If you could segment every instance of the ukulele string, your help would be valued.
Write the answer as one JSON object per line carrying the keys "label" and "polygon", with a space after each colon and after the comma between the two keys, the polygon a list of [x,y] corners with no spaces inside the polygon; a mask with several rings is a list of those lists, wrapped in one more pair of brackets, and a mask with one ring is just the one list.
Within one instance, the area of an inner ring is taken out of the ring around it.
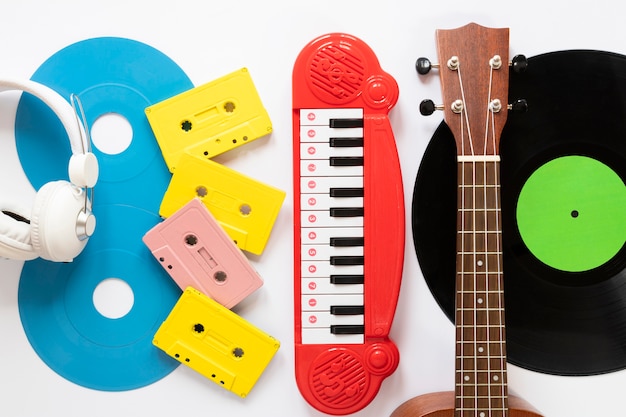
{"label": "ukulele string", "polygon": [[[499,325],[499,359],[501,375],[500,385],[502,405],[505,408],[506,388],[506,374],[507,370],[505,357],[505,353],[504,314],[504,304],[503,306],[504,295],[502,285],[503,280],[502,255],[503,251],[502,246],[502,234],[496,235],[496,248],[497,292],[499,294],[497,307],[500,320]],[[500,203],[500,188],[499,161],[494,161],[493,165],[494,185],[495,229],[499,234],[501,230],[500,217],[501,210]],[[494,154],[496,149],[495,126],[495,121],[492,119],[493,139]],[[506,409],[502,412],[506,415]]]}
{"label": "ukulele string", "polygon": [[[500,387],[500,399],[502,407],[502,415],[507,415],[505,400],[506,396],[505,387],[506,370],[505,351],[504,319],[502,279],[502,271],[501,258],[502,250],[501,246],[500,221],[500,194],[499,167],[499,162],[497,159],[492,162],[494,210],[494,228],[496,263],[496,274],[494,279],[496,279],[496,291],[498,295],[498,304],[495,308],[498,314],[499,320],[498,326],[499,338],[498,336],[499,343],[496,354],[499,360],[499,369],[501,373],[496,381]],[[490,64],[490,76],[486,131],[490,128],[492,152],[494,156],[497,155],[495,120],[495,110],[490,106],[494,66]],[[490,346],[488,353],[489,361],[489,379],[488,379],[490,387],[493,379],[497,375],[491,376],[491,362],[492,354]],[[486,133],[485,140],[485,156],[487,153],[488,135]],[[489,336],[489,332],[491,328],[489,321],[487,328],[488,336],[487,340],[491,340]],[[485,162],[485,181],[487,177],[487,162]],[[491,405],[491,389],[489,389],[489,401]],[[485,210],[485,225],[487,225],[487,215]],[[487,207],[486,191],[485,193],[485,207]],[[488,289],[492,286],[488,284]],[[486,319],[489,320],[489,314]],[[494,307],[488,306],[490,309]]]}
{"label": "ukulele string", "polygon": [[[488,404],[492,405],[491,378],[491,364],[492,352],[490,340],[491,340],[491,333],[490,312],[492,307],[489,302],[490,280],[490,270],[488,236],[491,231],[489,230],[487,192],[488,194],[487,167],[488,163],[485,157],[483,164],[483,199],[484,226],[485,230],[484,237],[485,259],[485,285],[486,297],[485,304],[486,332],[487,375]],[[488,138],[490,134],[495,140],[495,127],[494,114],[492,109],[489,105],[491,99],[493,80],[493,74],[494,70],[493,65],[489,64],[489,77],[486,116],[483,156],[487,157],[487,150]],[[491,417],[492,408],[490,405],[489,410],[489,417]],[[495,147],[492,152],[495,154]]]}
{"label": "ukulele string", "polygon": [[[461,203],[459,215],[461,216],[460,235],[461,244],[460,253],[460,285],[461,289],[459,307],[460,311],[457,319],[459,323],[456,331],[460,332],[459,338],[460,344],[457,348],[457,352],[459,363],[459,373],[458,377],[459,391],[458,408],[461,415],[465,406],[465,387],[468,377],[465,373],[465,326],[464,328],[466,311],[465,300],[466,283],[465,276],[465,264],[468,251],[474,248],[466,248],[466,213],[465,208],[467,207],[466,194],[466,161],[463,159],[460,166],[461,172],[461,182],[459,190],[461,194]],[[465,156],[465,144],[466,138],[464,121],[467,116],[465,105],[465,97],[461,73],[460,64],[457,68],[457,73],[463,106],[461,112],[466,114],[461,114],[459,118],[461,137],[461,155]],[[467,121],[468,131],[467,135],[470,141],[470,150],[473,155],[473,147],[471,141],[471,133],[469,130],[469,120]]]}
{"label": "ukulele string", "polygon": [[[473,331],[472,350],[473,354],[470,362],[473,366],[473,373],[471,377],[465,374],[465,336],[461,337],[462,343],[460,347],[460,369],[463,371],[460,376],[460,409],[461,415],[465,407],[465,385],[471,381],[473,388],[470,392],[476,393],[478,388],[478,370],[475,365],[478,358],[477,326],[476,325],[478,317],[476,305],[478,296],[477,281],[477,252],[476,248],[477,236],[476,226],[477,214],[476,205],[477,201],[476,172],[477,161],[471,157],[471,202],[471,207],[469,211],[471,216],[471,229],[472,233],[471,246],[466,248],[466,211],[462,210],[461,214],[461,283],[462,295],[466,293],[467,287],[465,265],[465,257],[470,254],[473,267],[471,270],[473,287],[471,291],[473,300],[471,308],[472,314]],[[462,105],[460,119],[461,142],[462,146],[461,155],[465,155],[465,144],[467,139],[471,156],[476,156],[466,100],[461,71],[459,62],[457,69]],[[467,188],[466,178],[467,174],[466,165],[467,161],[463,159],[461,165],[462,172],[461,181],[462,209],[466,208],[467,204],[465,192]],[[461,296],[460,331],[464,333],[466,321],[465,316],[466,312],[465,299]],[[473,410],[478,411],[478,396],[473,395],[474,399]]]}

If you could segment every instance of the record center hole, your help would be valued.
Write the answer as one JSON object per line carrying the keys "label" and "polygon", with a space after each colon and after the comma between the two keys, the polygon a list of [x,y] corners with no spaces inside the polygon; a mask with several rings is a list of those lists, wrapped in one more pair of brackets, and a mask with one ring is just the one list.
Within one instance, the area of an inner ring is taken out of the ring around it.
{"label": "record center hole", "polygon": [[103,153],[111,155],[117,155],[123,153],[131,144],[133,137],[133,130],[131,125],[125,117],[117,113],[106,113],[95,120],[91,128],[91,138],[94,146]]}
{"label": "record center hole", "polygon": [[97,311],[103,316],[110,319],[118,319],[127,315],[131,310],[134,304],[134,294],[131,287],[124,281],[118,278],[107,278],[99,283],[96,287],[93,294],[93,303]]}
{"label": "record center hole", "polygon": [[577,210],[573,210],[571,213],[571,217],[573,218],[577,218],[579,216],[579,212]]}

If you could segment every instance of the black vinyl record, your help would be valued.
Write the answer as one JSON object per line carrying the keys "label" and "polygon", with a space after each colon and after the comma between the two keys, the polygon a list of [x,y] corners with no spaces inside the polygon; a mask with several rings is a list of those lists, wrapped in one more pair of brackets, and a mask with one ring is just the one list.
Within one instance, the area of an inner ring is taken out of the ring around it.
{"label": "black vinyl record", "polygon": [[[527,113],[510,113],[501,137],[501,190],[507,349],[509,362],[527,369],[556,375],[586,375],[606,373],[626,368],[626,211],[624,183],[626,179],[626,57],[608,52],[576,50],[550,53],[529,58],[527,72],[510,75],[509,100],[525,98],[529,105]],[[456,144],[447,124],[441,123],[424,153],[415,184],[412,209],[413,238],[419,263],[431,292],[448,317],[453,321],[455,308],[456,180]],[[536,207],[532,210],[525,208],[529,202]],[[607,178],[614,183],[607,187]]]}

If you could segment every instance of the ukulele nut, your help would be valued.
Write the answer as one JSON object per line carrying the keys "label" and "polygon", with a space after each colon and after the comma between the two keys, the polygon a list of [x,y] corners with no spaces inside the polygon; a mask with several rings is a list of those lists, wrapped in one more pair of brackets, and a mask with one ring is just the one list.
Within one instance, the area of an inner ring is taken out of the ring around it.
{"label": "ukulele nut", "polygon": [[494,55],[489,61],[489,65],[490,65],[492,69],[500,69],[502,65],[502,60],[500,56],[498,55]]}
{"label": "ukulele nut", "polygon": [[454,101],[451,106],[451,109],[454,113],[459,114],[463,111],[464,105],[462,100],[458,99]]}
{"label": "ukulele nut", "polygon": [[453,56],[447,61],[447,65],[449,69],[454,71],[457,70],[458,70],[459,64],[459,60],[458,56]]}

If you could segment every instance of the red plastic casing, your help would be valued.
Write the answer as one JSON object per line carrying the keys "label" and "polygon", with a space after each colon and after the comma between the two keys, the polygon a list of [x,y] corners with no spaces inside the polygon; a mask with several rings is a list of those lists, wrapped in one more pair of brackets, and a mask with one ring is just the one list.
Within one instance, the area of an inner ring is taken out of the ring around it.
{"label": "red plastic casing", "polygon": [[[399,351],[389,336],[400,288],[404,256],[405,226],[404,198],[401,171],[395,141],[388,114],[397,101],[399,90],[395,79],[382,70],[375,54],[362,40],[347,34],[333,33],[318,37],[303,49],[296,60],[293,71],[293,114],[294,220],[294,309],[295,331],[295,375],[300,392],[307,402],[321,412],[336,415],[351,414],[367,406],[377,394],[384,379],[394,372],[399,362]],[[300,120],[300,109],[315,109],[321,108],[363,108],[363,120],[364,255],[364,322],[365,332],[363,344],[303,344],[301,316],[301,259]]]}

